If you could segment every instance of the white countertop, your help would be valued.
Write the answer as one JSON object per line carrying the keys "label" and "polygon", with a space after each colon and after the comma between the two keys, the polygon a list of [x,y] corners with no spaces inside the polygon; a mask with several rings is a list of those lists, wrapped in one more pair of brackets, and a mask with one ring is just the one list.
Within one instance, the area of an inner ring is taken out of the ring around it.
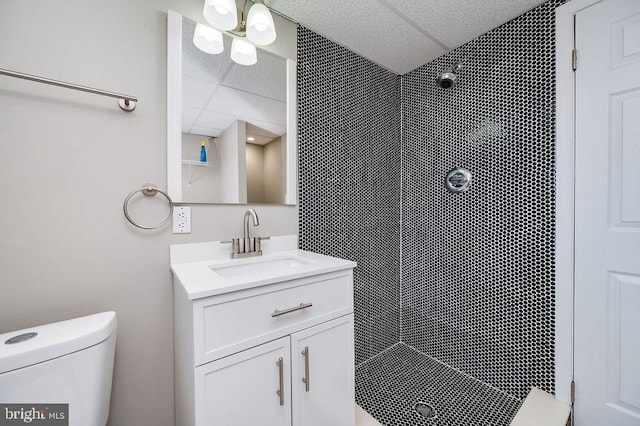
{"label": "white countertop", "polygon": [[[231,246],[218,242],[175,245],[170,246],[171,269],[178,282],[182,287],[188,299],[192,300],[256,287],[269,284],[331,272],[354,268],[357,264],[351,261],[328,256],[297,249],[297,239],[295,235],[291,236],[275,237],[262,243],[263,255],[239,259],[230,259]],[[253,271],[232,276],[223,276],[215,272],[216,267],[223,268],[246,265],[259,264],[267,265],[269,261],[285,260],[290,258],[302,260],[293,267],[279,269],[265,268],[259,272]]]}

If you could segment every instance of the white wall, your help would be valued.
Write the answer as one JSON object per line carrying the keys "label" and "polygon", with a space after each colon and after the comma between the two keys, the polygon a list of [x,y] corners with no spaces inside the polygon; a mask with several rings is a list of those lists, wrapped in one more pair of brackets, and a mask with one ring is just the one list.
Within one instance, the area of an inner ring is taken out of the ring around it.
{"label": "white wall", "polygon": [[[193,206],[193,234],[173,235],[168,227],[154,231],[142,231],[129,226],[122,213],[122,202],[128,193],[148,181],[166,189],[166,12],[169,8],[198,19],[202,8],[201,0],[66,0],[60,3],[31,0],[3,0],[0,4],[0,67],[138,96],[140,101],[134,113],[123,113],[111,99],[0,76],[0,333],[107,310],[117,311],[119,324],[110,426],[173,426],[172,282],[168,264],[168,244],[224,239],[241,235],[244,206]],[[297,209],[293,207],[254,206],[261,218],[260,235],[282,235],[296,232]],[[165,214],[166,204],[158,197],[132,201],[132,215],[148,224],[157,221]]]}
{"label": "white wall", "polygon": [[264,146],[264,176],[265,198],[267,202],[279,204],[284,203],[285,195],[285,167],[284,160],[286,157],[286,135],[275,139]]}
{"label": "white wall", "polygon": [[246,162],[247,200],[254,203],[265,203],[265,187],[264,146],[245,142]]}
{"label": "white wall", "polygon": [[246,202],[247,198],[246,187],[246,161],[244,148],[246,137],[246,122],[237,120],[218,136],[217,144],[220,154],[220,201],[227,203],[231,203]]}

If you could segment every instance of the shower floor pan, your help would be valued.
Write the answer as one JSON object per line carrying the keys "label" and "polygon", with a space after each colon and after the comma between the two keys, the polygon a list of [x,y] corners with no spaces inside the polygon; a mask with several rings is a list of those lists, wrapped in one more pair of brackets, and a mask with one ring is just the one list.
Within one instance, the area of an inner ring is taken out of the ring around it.
{"label": "shower floor pan", "polygon": [[[384,426],[507,426],[523,402],[455,370],[419,352],[404,344],[399,343],[356,368],[356,402]],[[426,411],[432,417],[428,418],[423,417]],[[425,405],[433,410],[425,409]]]}

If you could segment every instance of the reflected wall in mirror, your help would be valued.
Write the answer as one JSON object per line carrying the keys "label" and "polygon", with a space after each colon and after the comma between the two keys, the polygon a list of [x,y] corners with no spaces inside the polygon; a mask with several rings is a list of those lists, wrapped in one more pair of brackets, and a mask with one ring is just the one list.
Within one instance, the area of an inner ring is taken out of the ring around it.
{"label": "reflected wall in mirror", "polygon": [[[192,42],[196,22],[169,10],[168,19],[168,121],[167,161],[169,194],[174,201],[186,203],[296,204],[295,61],[258,48],[258,62],[250,66],[239,65],[230,59],[232,36],[224,34],[224,52],[216,55],[207,54],[196,47]],[[201,158],[203,147],[207,159]]]}

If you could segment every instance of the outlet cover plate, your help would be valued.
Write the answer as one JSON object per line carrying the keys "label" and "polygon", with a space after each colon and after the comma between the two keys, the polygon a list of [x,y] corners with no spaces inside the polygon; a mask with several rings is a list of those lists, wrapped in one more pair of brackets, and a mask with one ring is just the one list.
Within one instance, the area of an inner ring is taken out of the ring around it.
{"label": "outlet cover plate", "polygon": [[172,224],[173,226],[173,233],[176,234],[191,233],[191,207],[187,206],[175,206],[173,212]]}

